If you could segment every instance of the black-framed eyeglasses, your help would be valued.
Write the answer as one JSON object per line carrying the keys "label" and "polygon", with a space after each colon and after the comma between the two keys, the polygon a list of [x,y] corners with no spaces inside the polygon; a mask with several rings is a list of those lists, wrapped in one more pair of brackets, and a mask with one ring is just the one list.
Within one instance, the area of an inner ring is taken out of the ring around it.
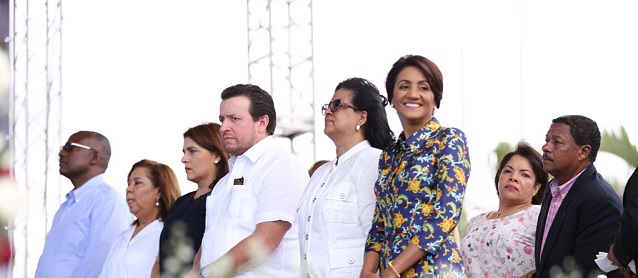
{"label": "black-framed eyeglasses", "polygon": [[343,101],[339,99],[337,99],[322,106],[322,113],[325,117],[326,113],[326,111],[329,107],[332,112],[334,112],[344,107],[349,107],[356,111],[360,109],[353,105]]}
{"label": "black-framed eyeglasses", "polygon": [[75,147],[84,149],[96,151],[96,150],[91,148],[91,147],[81,144],[72,142],[67,142],[65,145],[61,146],[61,150],[63,150],[66,152],[71,152]]}

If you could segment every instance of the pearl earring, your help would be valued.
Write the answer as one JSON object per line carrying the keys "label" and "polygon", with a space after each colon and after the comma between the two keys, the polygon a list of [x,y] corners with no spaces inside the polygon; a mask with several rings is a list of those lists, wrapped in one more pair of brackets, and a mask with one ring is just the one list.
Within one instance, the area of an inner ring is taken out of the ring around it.
{"label": "pearl earring", "polygon": [[155,204],[156,207],[159,207],[159,197],[158,197]]}
{"label": "pearl earring", "polygon": [[355,129],[357,130],[355,131],[359,131],[361,127],[361,126],[357,124]]}
{"label": "pearl earring", "polygon": [[219,162],[219,160],[217,160],[213,162],[215,163],[213,164],[218,164]]}

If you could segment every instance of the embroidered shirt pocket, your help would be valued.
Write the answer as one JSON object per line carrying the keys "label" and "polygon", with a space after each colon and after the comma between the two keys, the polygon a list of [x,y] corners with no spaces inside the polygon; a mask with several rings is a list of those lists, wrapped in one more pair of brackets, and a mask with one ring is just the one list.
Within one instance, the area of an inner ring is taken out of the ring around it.
{"label": "embroidered shirt pocket", "polygon": [[335,189],[327,193],[325,200],[323,218],[324,222],[329,223],[335,222],[338,223],[359,223],[358,215],[357,198],[352,188],[354,188],[354,184],[348,183],[340,183],[335,185]]}

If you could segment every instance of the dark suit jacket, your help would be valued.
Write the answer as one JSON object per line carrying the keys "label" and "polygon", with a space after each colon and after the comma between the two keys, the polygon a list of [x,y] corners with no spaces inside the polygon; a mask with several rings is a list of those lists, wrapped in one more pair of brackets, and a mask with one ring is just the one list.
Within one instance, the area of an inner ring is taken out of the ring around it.
{"label": "dark suit jacket", "polygon": [[616,236],[613,252],[617,260],[622,266],[626,267],[631,260],[636,260],[638,263],[638,167],[629,179],[625,188],[623,196],[623,201],[624,209],[620,223],[620,227]]}
{"label": "dark suit jacket", "polygon": [[[557,266],[566,270],[569,263],[565,263],[565,259],[570,260],[578,267],[583,277],[598,273],[603,273],[597,266],[595,262],[596,256],[600,251],[607,252],[614,239],[617,232],[622,212],[621,200],[611,186],[597,172],[593,164],[585,169],[572,186],[559,208],[550,228],[546,239],[545,246],[541,255],[541,246],[549,207],[552,200],[551,190],[546,190],[537,224],[535,248],[536,277],[550,277],[552,267]],[[617,270],[613,272],[607,273],[608,277],[623,277]]]}

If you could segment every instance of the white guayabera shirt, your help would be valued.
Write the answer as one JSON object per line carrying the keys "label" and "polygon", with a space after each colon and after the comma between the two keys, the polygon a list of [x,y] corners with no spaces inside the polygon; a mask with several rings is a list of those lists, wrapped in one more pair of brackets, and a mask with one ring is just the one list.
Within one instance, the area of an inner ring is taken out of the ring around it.
{"label": "white guayabera shirt", "polygon": [[[269,255],[265,262],[255,268],[241,274],[236,277],[299,277],[298,229],[295,220],[297,206],[309,178],[306,170],[302,168],[296,157],[289,152],[277,147],[272,136],[268,136],[253,146],[242,155],[230,158],[231,171],[218,182],[206,202],[206,226],[202,244],[201,261],[202,271],[210,271],[213,275],[216,269],[207,270],[205,266],[217,260],[242,240],[254,232],[257,223],[276,221],[288,221],[292,226],[273,253]],[[257,255],[261,252],[250,252]],[[243,182],[233,182],[239,179]]]}
{"label": "white guayabera shirt", "polygon": [[339,159],[325,164],[314,173],[304,193],[298,212],[299,231],[302,273],[303,277],[359,277],[363,263],[367,235],[371,226],[376,199],[374,192],[374,186],[378,176],[378,164],[381,150],[371,147],[368,141],[362,141],[343,154]]}

